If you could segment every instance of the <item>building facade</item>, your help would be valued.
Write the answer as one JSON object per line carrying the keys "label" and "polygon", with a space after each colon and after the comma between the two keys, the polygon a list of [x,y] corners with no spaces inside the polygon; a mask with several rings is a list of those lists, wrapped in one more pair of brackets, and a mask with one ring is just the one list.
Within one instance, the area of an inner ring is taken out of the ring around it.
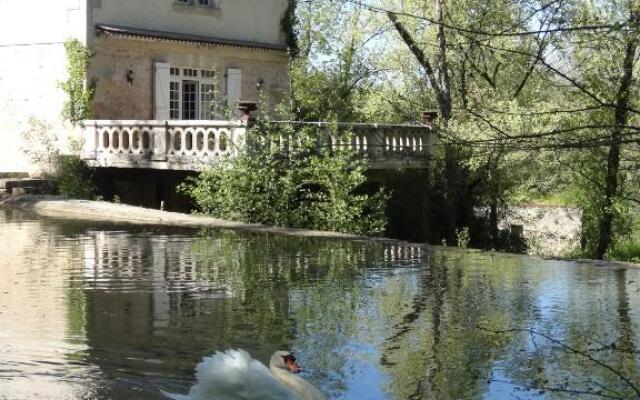
{"label": "building facade", "polygon": [[0,172],[34,172],[38,169],[25,153],[33,145],[23,134],[34,131],[34,125],[49,126],[48,133],[54,135],[58,146],[64,149],[77,130],[64,123],[60,116],[66,96],[59,84],[66,79],[66,58],[63,43],[69,39],[77,39],[88,46],[93,54],[87,74],[87,84],[96,90],[92,104],[93,118],[101,120],[206,120],[223,118],[235,110],[238,100],[257,101],[260,92],[274,104],[283,99],[289,90],[287,37],[281,25],[288,11],[289,0],[66,0],[25,2],[20,0],[0,0],[0,133],[3,144],[0,148]]}

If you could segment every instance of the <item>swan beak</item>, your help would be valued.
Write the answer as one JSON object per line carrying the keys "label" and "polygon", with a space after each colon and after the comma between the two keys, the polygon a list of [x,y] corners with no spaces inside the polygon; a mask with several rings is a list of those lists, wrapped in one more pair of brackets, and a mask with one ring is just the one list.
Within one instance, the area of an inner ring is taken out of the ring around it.
{"label": "swan beak", "polygon": [[287,362],[286,364],[288,368],[291,373],[296,374],[300,373],[300,368],[298,363],[294,361],[289,361],[291,362]]}

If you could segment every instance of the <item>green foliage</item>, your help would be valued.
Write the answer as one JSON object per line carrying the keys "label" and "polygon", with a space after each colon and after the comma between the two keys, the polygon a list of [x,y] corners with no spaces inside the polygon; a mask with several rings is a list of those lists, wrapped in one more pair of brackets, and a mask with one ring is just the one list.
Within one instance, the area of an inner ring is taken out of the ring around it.
{"label": "green foliage", "polygon": [[286,42],[288,46],[291,57],[296,58],[299,53],[299,48],[296,29],[295,30],[296,18],[296,14],[297,0],[288,0],[288,7],[285,13],[281,22],[281,28],[284,33],[286,37]]}
{"label": "green foliage", "polygon": [[84,199],[91,199],[95,197],[97,190],[95,184],[94,170],[91,168],[82,160],[77,156],[60,156],[58,159],[58,166],[55,178],[57,183],[58,190],[60,194],[71,198]]}
{"label": "green foliage", "polygon": [[629,262],[640,263],[640,217],[635,210],[635,220],[630,228],[627,226],[627,234],[617,237],[617,239],[608,253],[608,258],[612,260],[625,261]]}
{"label": "green foliage", "polygon": [[[182,186],[181,190],[193,198],[201,212],[220,218],[274,225],[375,235],[383,232],[386,226],[385,211],[387,196],[383,191],[370,195],[358,192],[365,180],[365,162],[349,151],[339,148],[329,149],[329,136],[319,133],[315,128],[296,126],[290,123],[272,123],[264,120],[248,131],[249,142],[247,151],[242,151],[237,157],[227,160],[192,179]],[[348,133],[340,134],[334,130],[333,135],[343,135],[343,139],[347,139]]]}
{"label": "green foliage", "polygon": [[[600,225],[603,213],[604,191],[602,184],[605,180],[606,171],[601,168],[603,161],[607,154],[603,151],[591,151],[583,156],[580,160],[581,169],[574,172],[573,188],[575,201],[582,211],[581,248],[576,255],[583,258],[590,258],[594,257],[600,233]],[[613,212],[613,249],[620,240],[630,235],[633,229],[633,215],[634,211],[629,201],[623,196],[619,196],[614,199],[612,208]],[[620,183],[620,192],[628,194],[630,189],[623,178]],[[608,256],[614,258],[613,253]]]}
{"label": "green foliage", "polygon": [[470,240],[470,234],[469,229],[468,227],[464,227],[464,228],[456,230],[456,234],[457,246],[460,248],[464,248],[464,249],[468,248],[468,247]]}
{"label": "green foliage", "polygon": [[325,121],[358,122],[366,119],[358,105],[363,102],[367,95],[367,90],[354,84],[365,72],[356,70],[347,62],[331,69],[321,69],[313,67],[302,61],[294,61],[291,65],[290,72],[292,80],[292,97],[297,109],[298,119],[305,121]]}
{"label": "green foliage", "polygon": [[[434,155],[430,193],[432,205],[441,212],[431,216],[436,229],[444,229],[429,236],[432,242],[456,243],[455,231],[469,225],[475,206],[501,206],[512,202],[579,206],[584,209],[583,241],[585,256],[593,256],[598,242],[607,245],[608,197],[613,197],[613,246],[628,235],[632,204],[640,202],[640,165],[634,143],[616,144],[617,136],[627,140],[637,128],[640,103],[637,70],[638,51],[629,51],[638,45],[638,2],[569,0],[542,4],[536,1],[515,2],[507,0],[453,0],[425,2],[421,0],[373,0],[368,3],[378,10],[354,6],[347,2],[300,2],[297,11],[301,54],[306,56],[293,67],[293,95],[302,118],[362,120],[395,123],[415,121],[420,110],[450,110],[451,117],[439,123],[441,147]],[[383,10],[393,10],[412,41],[404,40]],[[567,27],[609,25],[612,29],[582,29],[564,31]],[[616,183],[605,171],[617,169],[621,187],[611,189]],[[414,49],[419,48],[430,67],[420,63]],[[441,88],[450,96],[450,105],[437,92]],[[425,22],[441,18],[447,28],[440,31],[441,24]],[[632,111],[626,117],[615,111],[628,108]],[[630,69],[623,62],[635,53]],[[629,70],[636,74],[623,85]],[[615,105],[628,96],[628,101],[616,109]],[[620,163],[615,162],[617,147],[620,151]],[[607,184],[614,193],[605,195]]]}
{"label": "green foliage", "polygon": [[614,245],[609,253],[609,257],[613,260],[633,262],[636,263],[640,263],[640,238],[633,240],[622,240],[615,244]]}
{"label": "green foliage", "polygon": [[91,117],[91,104],[94,94],[94,89],[87,87],[86,83],[89,61],[92,54],[88,48],[76,39],[70,39],[64,42],[67,59],[67,73],[68,77],[66,81],[60,83],[61,89],[67,93],[68,98],[63,107],[62,114],[63,118],[73,124]]}

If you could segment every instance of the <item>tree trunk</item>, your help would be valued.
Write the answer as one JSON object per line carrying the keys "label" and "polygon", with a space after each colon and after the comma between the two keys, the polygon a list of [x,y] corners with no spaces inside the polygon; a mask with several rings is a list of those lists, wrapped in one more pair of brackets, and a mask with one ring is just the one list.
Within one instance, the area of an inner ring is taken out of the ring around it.
{"label": "tree trunk", "polygon": [[[443,25],[439,23],[437,36],[438,48],[436,70],[426,54],[419,47],[410,33],[399,20],[396,14],[388,12],[387,15],[402,39],[424,70],[430,85],[435,92],[440,112],[440,130],[447,130],[452,116],[453,103],[451,93],[451,83],[447,53],[446,33]],[[455,231],[459,222],[460,193],[465,184],[459,161],[459,152],[457,146],[453,144],[446,144],[445,149],[445,172],[446,186],[445,201],[443,213],[447,216],[447,221],[444,234],[449,245],[455,243]],[[435,0],[434,7],[437,21],[443,23],[443,0]]]}
{"label": "tree trunk", "polygon": [[599,225],[599,232],[598,243],[594,257],[597,259],[603,259],[611,246],[613,234],[613,223],[614,213],[613,209],[614,201],[619,191],[619,178],[621,143],[621,137],[624,127],[628,123],[629,113],[628,109],[629,103],[630,91],[633,79],[633,70],[637,49],[637,38],[631,35],[627,44],[623,67],[623,74],[615,102],[614,125],[609,138],[610,142],[604,196],[601,211],[602,212]]}

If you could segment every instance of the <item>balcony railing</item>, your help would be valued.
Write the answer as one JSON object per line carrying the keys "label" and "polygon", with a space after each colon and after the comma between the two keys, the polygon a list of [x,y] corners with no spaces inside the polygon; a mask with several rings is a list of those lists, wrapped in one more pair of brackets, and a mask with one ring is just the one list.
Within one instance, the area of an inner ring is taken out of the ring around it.
{"label": "balcony railing", "polygon": [[[233,157],[245,148],[247,133],[247,123],[240,121],[161,121],[93,120],[84,122],[83,127],[84,148],[83,157],[92,165],[98,167],[127,168],[143,168],[173,170],[189,170],[200,171],[226,158]],[[338,130],[348,130],[353,133],[350,143],[344,143],[335,138],[331,140],[331,146],[349,146],[368,160],[371,169],[426,168],[430,157],[435,139],[435,134],[429,126],[419,125],[347,124],[338,124]],[[293,122],[294,125],[316,128],[319,133],[328,132],[330,125],[326,123],[315,123]]]}

